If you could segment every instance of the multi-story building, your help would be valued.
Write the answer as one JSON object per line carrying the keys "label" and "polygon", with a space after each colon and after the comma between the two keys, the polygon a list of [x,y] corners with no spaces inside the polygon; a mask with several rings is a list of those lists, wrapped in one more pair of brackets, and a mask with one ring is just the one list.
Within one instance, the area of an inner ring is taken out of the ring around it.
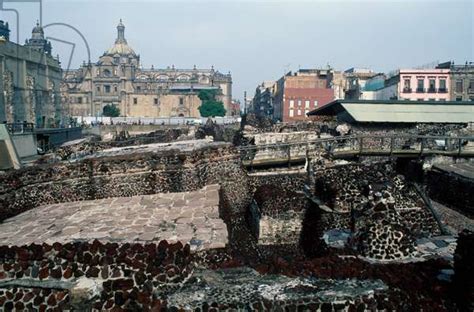
{"label": "multi-story building", "polygon": [[344,98],[349,99],[357,99],[361,98],[362,91],[364,90],[366,82],[377,74],[370,69],[364,68],[351,68],[343,72],[345,73],[343,76],[346,83],[344,91]]}
{"label": "multi-story building", "polygon": [[209,69],[178,69],[173,66],[163,69],[157,69],[153,67],[146,69],[141,68],[139,56],[128,43],[125,37],[125,27],[121,20],[117,28],[117,38],[114,45],[102,55],[97,63],[84,64],[78,69],[65,72],[61,89],[65,109],[73,116],[100,116],[105,105],[114,105],[119,107],[122,116],[137,117],[200,117],[199,108],[201,101],[198,96],[201,90],[218,90],[218,99],[223,102],[228,115],[231,115],[232,87],[232,79],[230,74],[223,74],[213,68]]}
{"label": "multi-story building", "polygon": [[31,38],[23,45],[11,42],[9,36],[10,30],[8,24],[0,21],[0,118],[0,122],[22,122],[34,123],[36,127],[47,127],[60,126],[66,119],[60,105],[60,85],[62,77],[62,72],[59,60],[51,56],[51,44],[45,39],[43,28],[38,24],[34,27]]}
{"label": "multi-story building", "polygon": [[241,115],[241,105],[239,100],[233,99],[230,106],[230,111],[228,115],[232,116],[237,117]]}
{"label": "multi-story building", "polygon": [[401,69],[399,72],[398,95],[398,99],[402,100],[425,101],[449,101],[450,99],[449,89],[450,83],[450,69],[441,69],[435,68],[433,69]]}
{"label": "multi-story building", "polygon": [[290,72],[278,80],[275,85],[273,100],[273,119],[285,122],[289,122],[305,120],[307,119],[306,113],[330,102],[334,99],[334,92],[331,88],[331,79],[332,75],[330,69],[301,69],[297,72],[293,73]]}
{"label": "multi-story building", "polygon": [[[359,99],[364,100],[375,100],[379,99],[386,97],[388,98],[392,95],[380,92],[380,90],[390,91],[390,89],[385,87],[390,83],[385,74],[381,73],[377,74],[366,81],[363,87],[360,91]],[[396,90],[396,87],[392,88]]]}
{"label": "multi-story building", "polygon": [[251,108],[252,112],[259,116],[273,116],[273,99],[275,88],[275,81],[265,81],[260,85],[258,86],[255,92],[254,99],[253,97]]}
{"label": "multi-story building", "polygon": [[423,101],[450,101],[450,69],[432,68],[430,69],[401,69],[391,74],[382,82],[383,76],[379,75],[373,77],[367,81],[362,91],[360,99],[371,100],[400,100]]}
{"label": "multi-story building", "polygon": [[451,82],[450,87],[450,99],[453,101],[474,101],[474,62],[467,62],[463,65],[456,65],[450,62],[439,64],[438,68],[450,68],[450,78]]}

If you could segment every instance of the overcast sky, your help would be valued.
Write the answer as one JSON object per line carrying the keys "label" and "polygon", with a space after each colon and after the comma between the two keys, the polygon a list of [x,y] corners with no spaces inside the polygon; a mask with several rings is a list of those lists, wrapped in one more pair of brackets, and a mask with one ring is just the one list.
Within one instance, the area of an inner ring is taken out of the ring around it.
{"label": "overcast sky", "polygon": [[[258,1],[203,1],[199,0],[179,1],[109,1],[99,0],[93,1],[43,0],[42,24],[65,23],[77,29],[85,38],[90,48],[91,59],[94,63],[115,41],[117,23],[121,17],[126,27],[125,35],[129,43],[140,56],[144,67],[154,66],[162,68],[173,65],[178,68],[208,68],[212,65],[223,73],[232,72],[234,98],[243,99],[243,92],[247,90],[249,97],[253,96],[256,86],[264,80],[276,80],[286,71],[301,68],[325,67],[329,64],[340,71],[352,67],[367,67],[380,72],[386,72],[402,67],[418,66],[436,61],[453,60],[457,63],[474,60],[474,1],[415,1],[350,1]],[[71,67],[75,68],[88,58],[86,46],[79,34],[66,26],[54,25],[46,28],[46,35],[52,38],[53,54],[58,54],[65,69],[68,64],[72,46],[57,40],[69,41],[76,44]],[[20,13],[19,37],[22,44],[31,34],[31,30],[40,16],[39,3],[13,3],[9,0],[0,0],[5,8],[16,8]],[[17,32],[15,15],[11,12],[0,11],[0,19],[9,21],[12,32],[11,40],[16,41]]]}

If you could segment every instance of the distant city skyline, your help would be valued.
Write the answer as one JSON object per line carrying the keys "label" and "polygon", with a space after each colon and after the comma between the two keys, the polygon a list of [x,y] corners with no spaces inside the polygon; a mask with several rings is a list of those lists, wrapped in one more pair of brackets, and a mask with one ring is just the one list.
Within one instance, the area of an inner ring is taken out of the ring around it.
{"label": "distant city skyline", "polygon": [[[242,100],[244,91],[251,98],[257,85],[264,81],[277,79],[290,70],[295,71],[299,68],[323,68],[329,65],[338,70],[356,67],[370,68],[377,72],[387,72],[401,68],[409,68],[436,61],[454,61],[459,64],[474,60],[474,14],[472,1],[401,1],[397,2],[381,1],[292,1],[284,2],[254,1],[176,1],[53,1],[44,0],[42,24],[65,23],[78,29],[86,39],[90,48],[92,63],[96,61],[114,42],[116,35],[116,26],[121,18],[126,26],[125,35],[129,43],[141,57],[142,66],[165,68],[173,65],[177,68],[208,68],[212,66],[223,73],[231,72],[233,79],[233,97]],[[46,36],[50,37],[53,45],[53,55],[59,54],[63,67],[67,67],[71,46],[60,41],[70,41],[76,44],[71,66],[76,69],[87,57],[87,50],[80,36],[64,26],[55,25],[45,28]],[[19,3],[5,2],[2,7],[17,9],[20,14],[19,44],[23,44],[25,39],[31,37],[31,31],[40,15],[37,3]],[[0,19],[8,21],[12,30],[11,41],[17,41],[16,16],[11,12],[0,11]]]}

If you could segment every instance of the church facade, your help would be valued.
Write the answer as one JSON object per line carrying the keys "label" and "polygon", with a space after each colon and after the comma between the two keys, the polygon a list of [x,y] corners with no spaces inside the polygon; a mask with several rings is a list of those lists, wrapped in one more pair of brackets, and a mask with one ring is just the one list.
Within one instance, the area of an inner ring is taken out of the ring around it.
{"label": "church facade", "polygon": [[157,69],[153,68],[143,69],[140,65],[140,56],[130,47],[125,37],[125,27],[121,20],[117,28],[117,38],[114,45],[102,55],[97,63],[84,63],[79,69],[64,71],[61,92],[63,106],[70,116],[101,116],[105,105],[114,105],[120,108],[120,115],[127,117],[200,117],[199,108],[201,102],[198,95],[201,90],[217,90],[219,100],[223,101],[228,115],[231,111],[232,95],[232,79],[230,74],[223,74],[213,68],[209,69],[178,69],[173,66],[165,69]]}
{"label": "church facade", "polygon": [[32,32],[32,36],[23,46],[10,41],[10,31],[8,23],[0,22],[0,122],[14,123],[19,122],[33,123],[37,127],[57,127],[64,123],[67,118],[61,110],[60,95],[60,86],[62,78],[62,72],[59,60],[51,56],[51,43],[45,39],[43,28],[37,23]]}

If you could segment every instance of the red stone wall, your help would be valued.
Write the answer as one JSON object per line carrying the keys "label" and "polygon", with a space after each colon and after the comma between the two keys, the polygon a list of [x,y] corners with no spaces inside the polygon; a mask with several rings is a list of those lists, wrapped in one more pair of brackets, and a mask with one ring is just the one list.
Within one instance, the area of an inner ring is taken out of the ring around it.
{"label": "red stone wall", "polygon": [[[193,260],[189,245],[184,246],[179,242],[171,245],[162,240],[158,245],[152,244],[128,244],[120,245],[112,243],[103,244],[97,241],[91,243],[74,243],[62,244],[56,243],[51,246],[46,244],[17,247],[0,246],[0,283],[12,280],[25,279],[46,282],[69,282],[82,276],[102,282],[103,291],[89,304],[94,308],[100,310],[116,308],[118,312],[124,309],[146,310],[154,307],[159,307],[164,303],[152,296],[153,291],[162,284],[172,285],[180,282],[191,273]],[[22,309],[37,309],[43,312],[47,307],[59,311],[71,308],[71,289],[56,290],[52,287],[34,288],[13,286],[0,288],[0,310],[8,311],[13,308]]]}

